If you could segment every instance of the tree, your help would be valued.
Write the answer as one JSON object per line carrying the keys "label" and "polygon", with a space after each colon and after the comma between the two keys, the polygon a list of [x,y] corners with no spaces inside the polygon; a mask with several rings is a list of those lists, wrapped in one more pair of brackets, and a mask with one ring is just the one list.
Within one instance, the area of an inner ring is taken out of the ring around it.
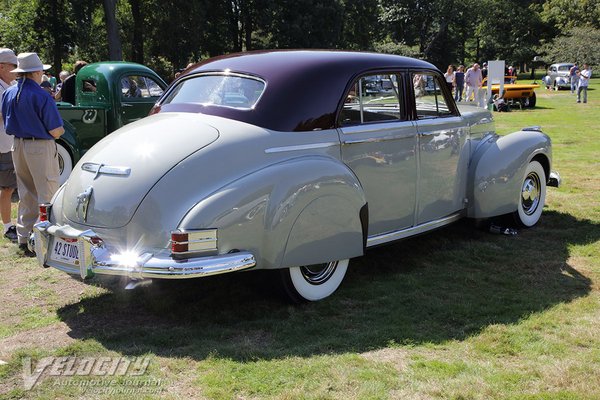
{"label": "tree", "polygon": [[109,60],[123,60],[121,42],[119,35],[119,30],[116,17],[116,0],[103,0],[103,4],[105,15],[108,43],[108,54]]}
{"label": "tree", "polygon": [[541,47],[540,51],[545,55],[545,59],[550,62],[577,62],[580,64],[587,63],[591,65],[596,65],[600,64],[600,29],[596,29],[581,27],[570,28],[567,34],[557,37],[549,43]]}

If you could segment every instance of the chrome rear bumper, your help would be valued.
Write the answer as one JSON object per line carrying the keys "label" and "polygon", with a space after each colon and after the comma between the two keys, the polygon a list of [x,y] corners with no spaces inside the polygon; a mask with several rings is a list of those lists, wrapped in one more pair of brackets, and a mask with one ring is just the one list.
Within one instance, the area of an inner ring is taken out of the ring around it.
{"label": "chrome rear bumper", "polygon": [[[71,274],[80,275],[82,279],[91,277],[95,274],[100,274],[124,276],[134,279],[154,278],[163,279],[181,279],[201,277],[249,269],[256,265],[254,256],[248,252],[239,252],[213,256],[199,257],[181,260],[175,260],[168,256],[156,256],[152,253],[130,254],[125,255],[113,253],[102,244],[94,244],[93,238],[97,238],[96,233],[91,230],[81,231],[68,226],[57,226],[45,221],[35,224],[33,231],[32,245],[35,250],[39,265],[46,267],[53,267]],[[79,257],[78,265],[72,265],[50,259],[48,246],[52,245],[54,236],[63,238],[76,239]]]}

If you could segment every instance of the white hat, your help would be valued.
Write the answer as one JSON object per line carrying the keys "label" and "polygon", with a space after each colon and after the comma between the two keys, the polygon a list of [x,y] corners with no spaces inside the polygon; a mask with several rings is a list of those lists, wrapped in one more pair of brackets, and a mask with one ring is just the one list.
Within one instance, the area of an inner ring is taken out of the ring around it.
{"label": "white hat", "polygon": [[36,53],[20,53],[17,58],[18,60],[18,67],[10,72],[17,73],[32,72],[46,70],[52,67],[49,65],[43,64]]}
{"label": "white hat", "polygon": [[17,62],[17,57],[11,49],[5,48],[0,48],[0,63],[12,64],[17,65],[18,61]]}

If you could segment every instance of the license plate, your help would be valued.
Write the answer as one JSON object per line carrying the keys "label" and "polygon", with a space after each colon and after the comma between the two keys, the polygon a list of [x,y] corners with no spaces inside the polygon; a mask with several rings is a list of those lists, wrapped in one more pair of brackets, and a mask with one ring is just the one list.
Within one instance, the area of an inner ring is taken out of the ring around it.
{"label": "license plate", "polygon": [[77,239],[55,237],[52,247],[50,256],[51,260],[57,261],[69,264],[78,266],[79,264],[78,244]]}

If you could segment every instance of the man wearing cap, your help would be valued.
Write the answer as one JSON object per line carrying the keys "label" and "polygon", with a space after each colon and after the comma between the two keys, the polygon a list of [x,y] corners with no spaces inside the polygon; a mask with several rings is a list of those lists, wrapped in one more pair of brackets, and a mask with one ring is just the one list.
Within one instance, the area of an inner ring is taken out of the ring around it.
{"label": "man wearing cap", "polygon": [[17,222],[18,245],[24,256],[35,256],[34,252],[27,249],[27,241],[34,224],[38,217],[38,204],[49,202],[59,186],[59,169],[56,144],[54,139],[59,138],[64,132],[62,119],[51,95],[40,87],[43,71],[51,67],[43,64],[36,53],[22,53],[17,56],[18,67],[10,72],[17,73],[17,85],[8,88],[2,98],[2,113],[6,133],[14,136],[14,146],[13,157],[20,199]]}
{"label": "man wearing cap", "polygon": [[[16,179],[12,157],[13,137],[6,134],[3,121],[0,114],[0,214],[4,227],[2,232],[4,237],[14,242],[17,242],[17,234],[15,225],[12,224],[11,217],[11,201],[12,195],[17,186]],[[5,48],[0,48],[0,99],[5,91],[13,84],[16,74],[12,72],[17,66],[17,57],[11,49]]]}

